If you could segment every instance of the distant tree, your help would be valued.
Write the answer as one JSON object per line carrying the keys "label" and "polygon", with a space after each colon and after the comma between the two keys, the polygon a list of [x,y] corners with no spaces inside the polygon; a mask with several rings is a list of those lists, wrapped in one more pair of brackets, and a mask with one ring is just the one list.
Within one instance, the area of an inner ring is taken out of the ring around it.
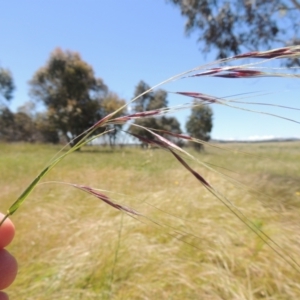
{"label": "distant tree", "polygon": [[35,118],[36,125],[36,129],[38,134],[37,140],[41,142],[46,143],[58,144],[60,141],[59,130],[55,127],[53,123],[49,121],[49,118],[47,113],[38,113]]}
{"label": "distant tree", "polygon": [[[149,110],[149,104],[153,99],[154,95],[153,91],[148,93],[147,93],[140,97],[135,101],[133,102],[132,107],[133,105],[132,110],[135,112],[141,112]],[[148,84],[141,80],[135,88],[134,97],[136,97],[142,94],[151,88],[150,87]]]}
{"label": "distant tree", "polygon": [[174,117],[170,117],[162,116],[162,117],[157,119],[157,123],[159,127],[163,128],[163,130],[174,133],[181,133],[180,126],[180,124],[178,120]]}
{"label": "distant tree", "polygon": [[9,142],[23,141],[27,142],[31,142],[35,141],[36,130],[34,121],[31,117],[26,114],[22,112],[12,113],[7,107],[3,107],[0,111],[0,139]]}
{"label": "distant tree", "polygon": [[218,57],[222,58],[248,50],[252,51],[257,50],[262,47],[267,48],[276,47],[284,45],[295,45],[299,44],[300,36],[300,1],[296,0],[242,0],[238,1],[218,0],[167,0],[180,8],[181,14],[187,18],[185,29],[187,34],[196,31],[198,35],[198,40],[201,44],[201,50],[207,52],[214,48],[218,51]]}
{"label": "distant tree", "polygon": [[46,113],[35,113],[35,104],[32,102],[25,102],[22,106],[18,107],[16,113],[11,112],[9,108],[4,106],[0,107],[0,140],[10,142],[16,142],[20,141],[29,142],[42,142],[59,143],[59,137],[58,132],[49,121]]}
{"label": "distant tree", "polygon": [[35,140],[36,130],[34,121],[30,116],[23,112],[18,112],[14,114],[14,126],[13,124],[14,129],[14,133],[12,139],[15,141],[34,142]]}
{"label": "distant tree", "polygon": [[25,102],[22,106],[18,107],[16,113],[11,112],[8,108],[3,108],[0,112],[0,139],[11,142],[21,141],[28,142],[34,142],[59,143],[59,136],[57,131],[49,121],[46,113],[35,113],[35,103],[28,101],[30,102]]}
{"label": "distant tree", "polygon": [[[168,117],[162,116],[162,117],[157,119],[158,129],[163,129],[164,131],[171,132],[175,134],[179,134],[182,133],[179,121],[174,117]],[[178,145],[183,146],[182,141],[178,138],[174,137],[174,136],[163,133],[161,133],[159,134],[165,137],[165,138],[170,140],[174,143]]]}
{"label": "distant tree", "polygon": [[102,117],[100,106],[101,102],[107,94],[107,88],[102,79],[96,78],[92,67],[82,60],[78,53],[70,51],[63,51],[58,48],[52,52],[46,65],[37,71],[30,82],[31,88],[31,93],[35,99],[42,101],[48,109],[48,121],[73,145],[79,141],[76,137],[91,126]]}
{"label": "distant tree", "polygon": [[17,108],[17,112],[23,113],[27,115],[33,119],[34,119],[35,115],[35,111],[36,105],[35,103],[31,101],[27,101]]}
{"label": "distant tree", "polygon": [[1,68],[0,66],[0,93],[4,99],[5,99],[8,101],[12,99],[12,94],[15,88],[11,72],[7,69]]}
{"label": "distant tree", "polygon": [[[193,106],[191,114],[186,124],[186,129],[187,131],[191,136],[200,140],[207,141],[210,139],[210,134],[213,125],[212,120],[213,113],[210,107],[206,105],[201,104],[197,104],[196,100],[195,102],[194,100],[194,106]],[[203,148],[203,144],[193,143],[194,148],[199,151]]]}
{"label": "distant tree", "polygon": [[[174,133],[181,133],[180,124],[174,117],[168,117],[165,116],[161,117],[151,117],[136,119],[134,123],[139,126],[130,125],[129,132],[150,140],[154,138],[150,132],[137,126],[147,127],[145,128],[160,130],[171,131]],[[162,108],[167,107],[168,103],[167,98],[167,92],[161,89],[154,92],[153,91],[142,96],[136,100],[133,104],[133,112],[140,112],[154,110]],[[141,80],[135,89],[134,98],[141,94],[148,90],[149,90],[150,86]],[[164,135],[168,138],[173,139],[168,135]],[[145,146],[143,142],[141,146]]]}
{"label": "distant tree", "polygon": [[[141,137],[146,139],[151,140],[154,138],[152,134],[148,131],[142,128],[141,128],[137,126],[140,126],[151,129],[162,129],[158,124],[156,119],[152,117],[148,117],[150,118],[137,119],[134,123],[136,125],[131,125],[129,128],[129,132],[135,135],[137,135]],[[147,146],[147,142],[146,144],[142,142],[141,145],[142,147],[146,147]]]}
{"label": "distant tree", "polygon": [[12,100],[12,95],[15,88],[11,72],[7,69],[0,67],[0,140],[5,141],[11,141],[14,137],[14,113],[9,109],[6,102]]}
{"label": "distant tree", "polygon": [[4,106],[2,107],[0,107],[0,140],[5,141],[12,141],[12,140],[14,136],[14,115],[10,110],[10,109]]}
{"label": "distant tree", "polygon": [[[126,101],[122,99],[120,99],[118,95],[110,91],[100,103],[101,111],[102,115],[106,116],[107,115],[116,111],[125,105]],[[111,147],[115,146],[118,134],[119,134],[121,127],[122,129],[122,124],[117,124],[115,125],[109,125],[108,129],[112,129],[113,130],[108,133],[109,138],[109,142]],[[124,115],[126,111],[126,108],[123,108],[114,115],[114,117],[118,117]]]}

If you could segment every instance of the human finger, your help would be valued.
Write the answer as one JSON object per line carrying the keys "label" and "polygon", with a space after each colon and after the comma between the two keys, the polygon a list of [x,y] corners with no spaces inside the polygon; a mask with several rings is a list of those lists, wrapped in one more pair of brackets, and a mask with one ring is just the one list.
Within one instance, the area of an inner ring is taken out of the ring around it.
{"label": "human finger", "polygon": [[0,290],[2,290],[6,288],[10,285],[11,285],[15,278],[17,274],[17,262],[15,258],[6,250],[4,249],[0,249]]}
{"label": "human finger", "polygon": [[[0,227],[0,249],[1,249],[7,246],[12,240],[15,234],[15,229],[14,225],[10,219],[6,219],[2,225]],[[0,222],[4,216],[1,212],[0,215]]]}
{"label": "human finger", "polygon": [[0,290],[0,300],[9,300],[9,299],[8,295],[4,292],[1,292]]}

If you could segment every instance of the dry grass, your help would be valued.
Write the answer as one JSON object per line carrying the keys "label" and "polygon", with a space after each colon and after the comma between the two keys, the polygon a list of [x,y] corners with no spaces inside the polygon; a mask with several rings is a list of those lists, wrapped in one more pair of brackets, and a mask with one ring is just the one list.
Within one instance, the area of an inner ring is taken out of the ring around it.
{"label": "dry grass", "polygon": [[[135,219],[115,210],[91,196],[65,185],[51,183],[40,185],[12,218],[16,225],[17,235],[10,249],[19,261],[20,271],[16,281],[8,291],[13,299],[206,299],[300,299],[300,274],[265,244],[240,221],[217,199],[207,191],[168,153],[160,150],[144,151],[137,149],[126,149],[113,152],[103,148],[94,151],[87,147],[85,151],[73,153],[51,172],[45,179],[83,184],[113,192],[108,194],[115,200],[140,212],[147,217]],[[218,169],[255,190],[249,191],[224,177],[195,165],[194,167],[220,191],[228,197],[244,214],[282,247],[300,263],[300,232],[299,228],[300,200],[300,188],[299,143],[231,145],[235,150],[248,151],[260,156],[250,156],[208,148],[204,154],[194,154],[201,160],[227,169]],[[0,210],[5,211],[59,148],[49,146],[1,144]],[[258,194],[258,187],[262,193]]]}

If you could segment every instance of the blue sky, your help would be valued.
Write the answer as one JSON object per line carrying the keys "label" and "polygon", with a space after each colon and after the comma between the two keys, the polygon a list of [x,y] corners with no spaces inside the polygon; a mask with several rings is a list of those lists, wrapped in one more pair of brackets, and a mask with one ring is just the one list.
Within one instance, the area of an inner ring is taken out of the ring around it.
{"label": "blue sky", "polygon": [[[197,35],[185,36],[184,31],[185,21],[178,8],[161,0],[53,0],[49,1],[31,0],[0,1],[0,35],[1,39],[0,56],[0,66],[11,70],[17,88],[10,106],[14,110],[25,102],[30,100],[28,83],[37,69],[45,64],[51,52],[57,47],[79,52],[84,60],[92,66],[97,77],[101,77],[110,89],[126,100],[130,100],[139,81],[143,80],[152,86],[172,76],[215,59],[215,52],[205,55],[198,50]],[[241,79],[198,78],[177,81],[161,87],[169,91],[186,91],[201,92],[220,97],[224,97],[241,93],[256,92],[271,93],[260,97],[250,97],[247,101],[271,103],[299,108],[299,82],[294,79],[279,78]],[[213,138],[226,139],[245,139],[271,137],[300,137],[300,124],[260,114],[255,114],[222,106],[213,106],[214,118]],[[299,121],[299,111],[259,106],[249,106],[248,108],[281,115]],[[190,98],[170,94],[168,99],[171,106],[190,101]],[[176,115],[182,124],[182,129],[185,130],[184,126],[190,111],[181,111]]]}

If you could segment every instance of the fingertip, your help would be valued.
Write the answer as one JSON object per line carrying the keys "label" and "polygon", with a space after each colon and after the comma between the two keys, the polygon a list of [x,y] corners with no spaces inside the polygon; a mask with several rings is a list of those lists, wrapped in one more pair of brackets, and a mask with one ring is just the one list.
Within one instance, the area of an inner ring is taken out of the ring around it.
{"label": "fingertip", "polygon": [[16,259],[6,250],[4,249],[0,249],[0,276],[1,274],[0,281],[0,290],[2,290],[8,287],[15,280],[17,273],[18,267]]}
{"label": "fingertip", "polygon": [[4,292],[1,292],[0,290],[0,300],[9,300],[9,299],[8,295]]}
{"label": "fingertip", "polygon": [[[14,225],[11,220],[7,218],[4,222],[0,227],[0,249],[1,249],[5,247],[13,240],[15,233],[15,229]],[[0,222],[4,216],[1,212],[0,215]]]}

